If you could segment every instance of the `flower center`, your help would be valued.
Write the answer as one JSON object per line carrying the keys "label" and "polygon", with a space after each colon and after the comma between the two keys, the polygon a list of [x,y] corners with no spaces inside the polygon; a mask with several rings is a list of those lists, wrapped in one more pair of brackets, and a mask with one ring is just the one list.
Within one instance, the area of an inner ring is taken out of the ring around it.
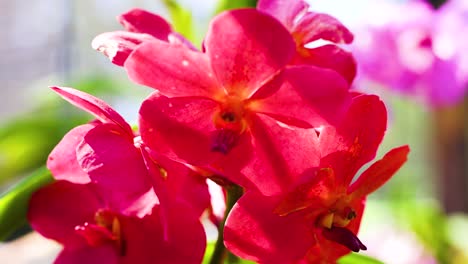
{"label": "flower center", "polygon": [[333,209],[326,213],[319,216],[316,225],[322,228],[322,232],[323,236],[327,239],[338,243],[345,246],[351,250],[355,252],[359,252],[359,250],[366,250],[366,247],[353,232],[346,228],[351,221],[357,217],[356,213],[351,207],[347,206],[340,210]]}
{"label": "flower center", "polygon": [[345,246],[349,249],[355,252],[359,252],[361,250],[367,250],[367,248],[359,239],[355,234],[348,229],[343,227],[339,227],[333,226],[330,229],[326,228],[323,229],[322,233],[325,238],[331,241],[333,241]]}
{"label": "flower center", "polygon": [[86,222],[82,225],[75,227],[75,231],[84,238],[90,246],[97,247],[109,242],[114,244],[121,256],[125,255],[125,242],[122,237],[121,231],[121,227],[120,222],[116,215],[112,212],[107,210],[98,210],[95,215],[95,222],[94,224]]}
{"label": "flower center", "polygon": [[219,111],[215,113],[213,120],[214,124],[217,129],[213,133],[212,139],[213,139],[211,150],[216,152],[220,152],[227,155],[233,147],[235,147],[241,134],[246,130],[247,126],[245,119],[245,115],[244,102],[238,96],[232,95],[226,97],[220,107]]}

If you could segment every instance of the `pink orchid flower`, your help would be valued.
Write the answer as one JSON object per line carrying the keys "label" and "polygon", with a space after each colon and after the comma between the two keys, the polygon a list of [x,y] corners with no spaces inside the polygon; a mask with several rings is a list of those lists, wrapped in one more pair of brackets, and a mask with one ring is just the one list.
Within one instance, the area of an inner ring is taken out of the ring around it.
{"label": "pink orchid flower", "polygon": [[[413,97],[430,106],[437,107],[460,102],[466,95],[468,84],[468,57],[465,50],[468,45],[468,21],[466,1],[450,0],[435,11],[429,4],[422,1],[410,1],[406,3],[381,3],[373,7],[373,14],[382,14],[379,23],[370,23],[369,19],[356,26],[357,41],[353,47],[353,52],[360,63],[360,76],[358,80],[375,82],[403,94]],[[412,16],[401,16],[402,13],[410,13]]]}
{"label": "pink orchid flower", "polygon": [[[340,74],[351,84],[356,75],[356,63],[351,53],[344,50],[336,44],[350,44],[353,40],[353,35],[343,24],[333,17],[325,14],[308,11],[309,5],[303,0],[258,0],[257,9],[273,16],[279,20],[289,31],[293,36],[296,46],[296,52],[291,64],[309,64],[331,69],[336,71]],[[319,40],[330,42],[329,43],[315,47],[307,45]]]}
{"label": "pink orchid flower", "polygon": [[[326,123],[334,123],[344,111],[350,98],[347,82],[335,71],[308,65],[286,67],[294,54],[294,42],[289,32],[274,18],[254,9],[241,9],[222,13],[213,19],[204,42],[205,52],[198,52],[176,45],[156,40],[142,44],[132,52],[124,65],[131,79],[138,83],[155,88],[156,92],[143,102],[140,112],[140,130],[143,141],[152,149],[188,163],[208,170],[217,175],[231,174],[227,179],[244,186],[255,186],[271,193],[280,190],[283,173],[295,157],[299,161],[301,155],[295,154],[290,158],[284,155],[291,149],[304,147],[286,138],[301,138],[308,133],[315,133],[309,128]],[[248,164],[242,174],[249,174],[248,178],[236,175]],[[264,180],[271,175],[271,181]]]}
{"label": "pink orchid flower", "polygon": [[[140,137],[135,134],[127,122],[119,114],[103,101],[86,93],[70,88],[52,87],[55,91],[65,99],[80,108],[93,114],[97,119],[91,123],[77,127],[69,132],[55,148],[50,155],[47,164],[55,179],[68,181],[80,184],[92,182],[98,186],[101,192],[105,192],[110,208],[129,215],[143,216],[150,213],[157,200],[156,192],[160,200],[167,195],[160,192],[168,187],[173,195],[178,195],[180,199],[192,202],[200,215],[210,204],[209,195],[205,179],[185,166],[160,155],[143,155],[146,151]],[[148,169],[154,163],[158,165],[165,175],[165,181],[160,181],[148,173]]]}
{"label": "pink orchid flower", "polygon": [[328,126],[324,127],[319,131],[317,149],[310,153],[303,149],[303,155],[310,155],[309,168],[296,176],[292,175],[296,180],[286,192],[276,195],[266,196],[254,191],[248,191],[233,208],[226,223],[224,237],[227,248],[240,257],[263,263],[334,263],[340,257],[351,251],[365,250],[366,246],[356,236],[362,215],[366,196],[381,187],[405,162],[409,149],[405,146],[393,149],[363,172],[353,184],[353,179],[360,168],[375,157],[377,149],[383,137],[386,127],[386,112],[384,104],[376,96],[362,95],[354,98],[353,103],[343,121],[338,127]]}
{"label": "pink orchid flower", "polygon": [[97,263],[121,264],[128,263],[160,263],[199,264],[203,257],[206,244],[205,233],[196,213],[183,204],[172,203],[172,210],[164,216],[177,226],[166,231],[161,219],[162,210],[159,204],[154,205],[150,214],[143,217],[129,216],[108,208],[108,194],[99,192],[99,187],[92,183],[84,184],[75,184],[65,181],[58,181],[39,190],[32,196],[28,213],[28,219],[32,227],[45,237],[55,240],[64,246],[54,263],[60,264]]}
{"label": "pink orchid flower", "polygon": [[127,31],[122,31],[106,32],[95,37],[92,42],[92,47],[101,52],[111,60],[115,64],[119,66],[123,66],[130,53],[141,43],[156,39],[177,45],[182,45],[188,48],[196,50],[196,48],[187,40],[181,35],[174,31],[169,23],[163,18],[157,15],[141,9],[135,8],[117,17],[117,19]]}

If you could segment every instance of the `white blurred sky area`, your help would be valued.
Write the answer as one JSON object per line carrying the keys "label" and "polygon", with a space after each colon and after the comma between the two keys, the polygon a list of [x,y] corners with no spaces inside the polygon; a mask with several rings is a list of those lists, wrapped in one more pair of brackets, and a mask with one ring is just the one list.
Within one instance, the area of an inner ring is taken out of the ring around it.
{"label": "white blurred sky area", "polygon": [[381,13],[369,12],[369,10],[379,10],[372,7],[376,7],[381,6],[387,2],[406,2],[406,0],[338,0],[306,0],[310,5],[311,10],[319,12],[327,13],[337,18],[343,23],[347,26],[351,27],[355,26],[359,23],[364,19],[369,20],[374,22],[372,23],[377,23],[383,19],[385,19],[385,13]]}

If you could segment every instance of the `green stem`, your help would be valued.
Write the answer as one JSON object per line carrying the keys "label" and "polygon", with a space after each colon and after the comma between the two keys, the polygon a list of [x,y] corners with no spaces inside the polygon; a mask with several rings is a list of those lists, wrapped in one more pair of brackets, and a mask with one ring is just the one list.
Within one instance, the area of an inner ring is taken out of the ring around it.
{"label": "green stem", "polygon": [[237,201],[243,194],[243,190],[240,186],[234,185],[226,187],[227,192],[226,203],[226,209],[223,221],[219,224],[218,229],[218,237],[216,242],[214,251],[211,257],[210,264],[223,264],[225,259],[227,260],[227,263],[235,263],[239,262],[239,258],[231,253],[226,249],[224,245],[224,241],[223,232],[226,220],[232,208]]}

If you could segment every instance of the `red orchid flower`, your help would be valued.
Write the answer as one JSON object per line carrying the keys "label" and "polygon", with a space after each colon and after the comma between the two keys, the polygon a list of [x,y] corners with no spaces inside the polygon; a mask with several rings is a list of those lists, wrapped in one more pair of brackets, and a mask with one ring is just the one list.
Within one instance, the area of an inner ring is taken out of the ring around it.
{"label": "red orchid flower", "polygon": [[[50,155],[47,164],[55,179],[68,181],[79,184],[93,182],[100,188],[100,192],[106,193],[106,197],[109,207],[124,214],[142,216],[151,213],[153,206],[157,201],[156,193],[160,200],[165,196],[160,192],[162,184],[173,193],[188,201],[192,201],[200,215],[210,204],[208,191],[205,179],[183,165],[170,160],[161,155],[152,159],[146,159],[142,153],[144,146],[139,136],[134,133],[128,123],[119,114],[103,101],[86,93],[70,88],[53,87],[52,89],[68,101],[80,108],[93,114],[97,119],[91,123],[77,127],[66,134]],[[165,173],[165,180],[157,182],[158,179],[148,173],[148,166],[155,162]],[[190,192],[184,191],[188,189],[192,190]]]}
{"label": "red orchid flower", "polygon": [[169,230],[166,235],[161,218],[161,209],[158,203],[153,207],[151,213],[142,218],[124,215],[120,212],[109,209],[107,205],[107,193],[100,193],[97,186],[93,183],[83,184],[75,184],[65,181],[58,181],[39,190],[32,196],[28,213],[28,219],[32,227],[41,234],[62,244],[64,248],[56,258],[55,263],[63,264],[80,263],[113,263],[117,264],[132,263],[178,263],[182,264],[189,263],[198,264],[202,260],[206,244],[204,230],[198,219],[198,215],[185,205],[172,203],[173,208],[166,217],[178,227]]}
{"label": "red orchid flower", "polygon": [[[317,13],[308,11],[309,5],[303,0],[258,0],[257,9],[273,16],[279,20],[291,33],[296,43],[296,53],[291,63],[294,64],[311,64],[321,67],[333,69],[339,73],[351,84],[356,75],[356,63],[354,58],[351,53],[344,50],[335,44],[350,44],[353,40],[353,35],[349,30],[336,19],[326,14]],[[306,45],[318,40],[324,40],[332,43],[316,47],[307,47]]]}
{"label": "red orchid flower", "polygon": [[95,37],[92,42],[92,47],[101,52],[111,60],[115,64],[119,66],[123,66],[130,53],[141,43],[156,39],[168,42],[177,45],[182,45],[188,48],[196,50],[196,48],[187,40],[181,35],[174,31],[169,23],[163,18],[157,15],[141,9],[135,8],[117,17],[117,19],[127,31],[122,31],[106,32]]}
{"label": "red orchid flower", "polygon": [[362,95],[355,98],[342,124],[336,127],[329,126],[322,129],[318,137],[320,152],[320,158],[311,157],[311,167],[303,172],[296,183],[285,193],[273,196],[265,196],[253,191],[247,192],[234,207],[229,216],[224,232],[225,244],[235,255],[263,263],[334,263],[340,257],[351,251],[365,250],[366,246],[356,236],[362,215],[366,196],[381,187],[406,161],[409,148],[405,146],[393,149],[363,172],[353,184],[352,179],[363,165],[373,159],[384,134],[386,126],[386,110],[382,102],[376,96]]}
{"label": "red orchid flower", "polygon": [[[277,20],[254,9],[243,9],[223,13],[213,19],[204,42],[205,53],[198,52],[157,40],[142,44],[130,55],[124,65],[131,79],[138,83],[155,88],[157,92],[144,101],[140,110],[140,130],[143,141],[152,149],[196,166],[200,166],[217,174],[224,175],[230,172],[235,175],[247,164],[251,165],[241,173],[249,173],[249,177],[242,182],[236,175],[228,179],[242,185],[254,185],[269,193],[277,191],[285,180],[280,174],[289,168],[284,153],[291,149],[301,147],[300,141],[292,142],[285,137],[306,138],[306,128],[336,121],[347,105],[349,99],[348,84],[340,75],[331,70],[310,66],[295,66],[284,69],[294,53],[294,44],[291,36]],[[265,181],[265,175],[272,175],[272,182]],[[279,170],[264,167],[277,166]]]}

